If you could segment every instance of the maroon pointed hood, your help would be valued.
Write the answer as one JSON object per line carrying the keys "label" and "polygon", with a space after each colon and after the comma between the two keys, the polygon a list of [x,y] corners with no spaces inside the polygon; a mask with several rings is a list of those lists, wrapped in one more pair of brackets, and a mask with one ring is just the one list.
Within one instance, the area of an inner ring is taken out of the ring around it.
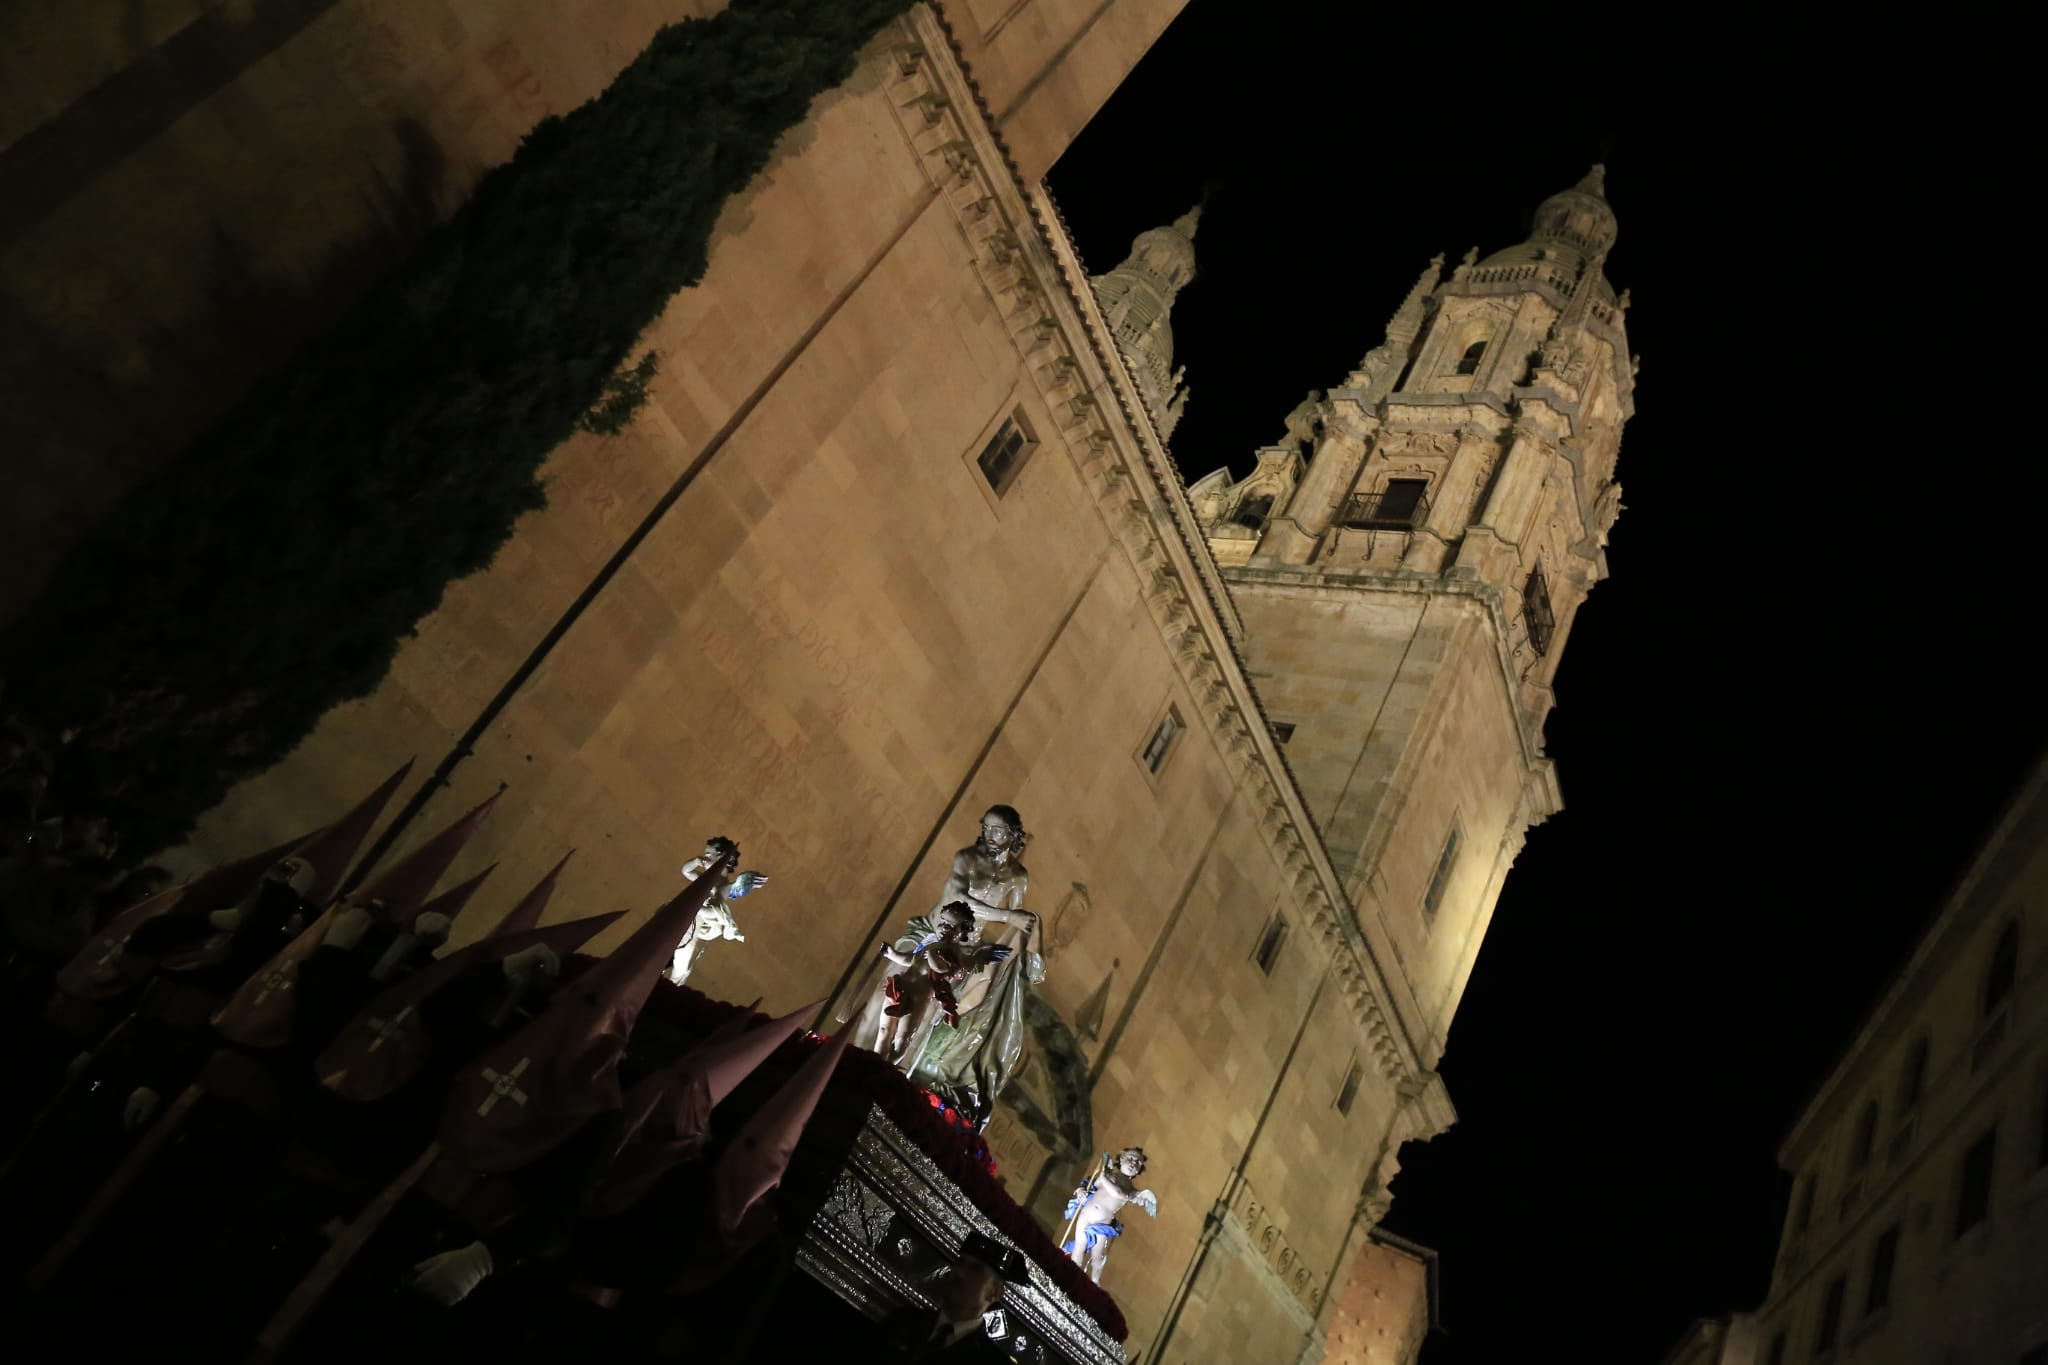
{"label": "maroon pointed hood", "polygon": [[338,820],[304,839],[303,843],[289,851],[311,863],[316,870],[316,880],[304,897],[312,907],[322,907],[333,898],[350,864],[387,804],[406,779],[415,760],[409,759],[378,787]]}
{"label": "maroon pointed hood", "polygon": [[372,875],[348,895],[350,900],[360,905],[376,899],[385,902],[385,914],[393,924],[404,928],[419,913],[434,887],[493,808],[499,796],[495,793],[383,871]]}
{"label": "maroon pointed hood", "polygon": [[55,983],[68,994],[84,999],[104,999],[120,993],[148,974],[155,964],[130,958],[125,951],[127,941],[141,925],[176,909],[200,912],[234,906],[255,888],[265,874],[287,855],[302,858],[315,868],[315,884],[305,893],[309,905],[323,905],[368,831],[410,769],[410,760],[336,822],[304,832],[255,854],[213,866],[182,883],[119,913],[58,975]]}
{"label": "maroon pointed hood", "polygon": [[[624,1142],[631,1142],[643,1125],[667,1107],[667,1101],[680,1098],[678,1091],[693,1077],[708,1081],[706,1061],[743,1036],[752,1037],[766,1030],[752,1028],[759,997],[751,1005],[732,1014],[675,1061],[644,1076],[624,1096],[622,1108]],[[714,1103],[708,1084],[701,1087],[707,1102],[701,1107],[706,1115]],[[765,1029],[773,1029],[780,1021],[769,1021]]]}
{"label": "maroon pointed hood", "polygon": [[55,975],[55,985],[65,994],[80,1000],[106,999],[118,995],[147,976],[155,964],[128,954],[127,943],[140,926],[174,910],[188,898],[196,881],[176,884],[119,913]]}
{"label": "maroon pointed hood", "polygon": [[713,1180],[712,1202],[715,1226],[724,1237],[734,1237],[745,1217],[779,1185],[798,1143],[850,1040],[851,1030],[844,1030],[820,1047],[775,1095],[748,1119],[719,1158]]}
{"label": "maroon pointed hood", "polygon": [[495,794],[385,871],[329,907],[242,985],[213,1018],[216,1031],[231,1041],[253,1048],[278,1048],[291,1041],[299,968],[323,943],[343,904],[383,900],[388,917],[402,929],[416,916],[432,888],[495,803]]}
{"label": "maroon pointed hood", "polygon": [[575,851],[571,849],[499,922],[491,932],[494,937],[523,932],[536,928],[553,894],[560,876]]}
{"label": "maroon pointed hood", "polygon": [[497,864],[493,863],[478,873],[430,900],[420,907],[418,915],[434,912],[445,916],[452,922],[456,920],[484,881],[494,872]]}
{"label": "maroon pointed hood", "polygon": [[323,1086],[341,1097],[360,1102],[379,1100],[395,1091],[419,1072],[432,1054],[433,1040],[419,1007],[471,967],[500,961],[535,944],[544,944],[564,959],[621,917],[621,912],[613,912],[505,935],[492,935],[421,968],[372,1000],[316,1059],[314,1069]]}
{"label": "maroon pointed hood", "polygon": [[734,859],[730,854],[716,868],[719,875],[700,877],[655,913],[608,956],[559,989],[547,1012],[455,1076],[440,1135],[446,1153],[478,1172],[492,1174],[516,1170],[549,1151],[594,1115],[621,1107],[622,1100],[616,1067],[636,1020],[678,941],[694,927],[695,916],[730,872]]}
{"label": "maroon pointed hood", "polygon": [[740,1012],[675,1062],[641,1079],[624,1098],[625,1140],[593,1202],[591,1212],[608,1217],[628,1210],[670,1170],[696,1156],[709,1129],[712,1110],[787,1040],[795,1035],[822,1001],[751,1029],[735,1027],[753,1019],[751,1008]]}

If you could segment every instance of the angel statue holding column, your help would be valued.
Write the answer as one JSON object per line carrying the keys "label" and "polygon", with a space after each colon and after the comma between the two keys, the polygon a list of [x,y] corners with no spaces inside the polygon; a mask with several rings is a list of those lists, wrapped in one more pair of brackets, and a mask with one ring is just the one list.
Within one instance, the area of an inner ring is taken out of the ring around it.
{"label": "angel statue holding column", "polygon": [[[725,903],[738,900],[765,884],[768,876],[758,871],[740,871],[715,892],[698,912],[689,933],[673,952],[668,979],[679,986],[686,982],[705,944],[712,939],[745,942],[738,924]],[[707,842],[702,854],[685,862],[681,871],[686,883],[695,881],[730,855],[737,861],[738,846],[725,836],[715,836]]]}
{"label": "angel statue holding column", "polygon": [[1144,1172],[1147,1160],[1142,1148],[1132,1147],[1115,1154],[1104,1154],[1101,1172],[1078,1187],[1067,1205],[1068,1232],[1061,1249],[1099,1285],[1110,1241],[1123,1233],[1124,1223],[1115,1216],[1128,1204],[1136,1204],[1156,1219],[1158,1204],[1153,1190],[1135,1188],[1134,1180]]}

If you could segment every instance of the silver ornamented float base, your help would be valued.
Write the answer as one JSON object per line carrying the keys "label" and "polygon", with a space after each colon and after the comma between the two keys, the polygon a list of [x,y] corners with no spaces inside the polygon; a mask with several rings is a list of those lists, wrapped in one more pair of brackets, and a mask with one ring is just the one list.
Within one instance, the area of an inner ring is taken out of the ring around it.
{"label": "silver ornamented float base", "polygon": [[[871,1107],[861,1132],[797,1250],[797,1265],[871,1319],[878,1320],[901,1306],[935,1307],[931,1286],[955,1260],[970,1230],[978,1230],[1005,1246],[1013,1245],[880,1110]],[[1035,1365],[1125,1365],[1125,1351],[1091,1316],[1059,1289],[1041,1267],[1028,1259],[1030,1283],[1008,1285],[1001,1308],[1012,1358]]]}

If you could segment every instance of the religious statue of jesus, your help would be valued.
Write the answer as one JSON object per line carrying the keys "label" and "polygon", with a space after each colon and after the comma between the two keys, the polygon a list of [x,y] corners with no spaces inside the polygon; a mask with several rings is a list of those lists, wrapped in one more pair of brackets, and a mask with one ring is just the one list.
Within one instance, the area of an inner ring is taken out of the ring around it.
{"label": "religious statue of jesus", "polygon": [[[1038,917],[1023,907],[1030,880],[1020,857],[1028,838],[1015,808],[997,804],[982,816],[980,838],[957,852],[934,913],[915,916],[893,945],[882,945],[881,968],[906,967],[940,940],[940,920],[963,908],[973,922],[955,930],[941,958],[957,953],[968,973],[948,986],[957,992],[952,1007],[943,1014],[919,1001],[915,1023],[901,1023],[887,1011],[903,1003],[889,995],[914,983],[888,978],[861,989],[867,1003],[855,1028],[856,1043],[890,1058],[913,1080],[982,1126],[989,1120],[998,1094],[1020,1061],[1026,1040],[1023,1004],[1027,989],[1044,978]],[[992,944],[981,941],[983,926],[994,924],[1002,931]]]}

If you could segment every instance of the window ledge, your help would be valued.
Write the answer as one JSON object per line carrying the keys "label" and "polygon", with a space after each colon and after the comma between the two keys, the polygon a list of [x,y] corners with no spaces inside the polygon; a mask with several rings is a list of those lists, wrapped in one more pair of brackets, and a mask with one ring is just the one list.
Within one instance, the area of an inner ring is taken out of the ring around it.
{"label": "window ledge", "polygon": [[1935,1279],[1938,1284],[1964,1263],[1982,1254],[1989,1243],[1992,1225],[1995,1219],[1995,1213],[1986,1217],[1965,1233],[1948,1241],[1938,1257],[1935,1269]]}
{"label": "window ledge", "polygon": [[1891,1307],[1887,1304],[1868,1314],[1856,1325],[1852,1328],[1845,1341],[1845,1347],[1852,1348],[1865,1339],[1881,1332],[1888,1323]]}

